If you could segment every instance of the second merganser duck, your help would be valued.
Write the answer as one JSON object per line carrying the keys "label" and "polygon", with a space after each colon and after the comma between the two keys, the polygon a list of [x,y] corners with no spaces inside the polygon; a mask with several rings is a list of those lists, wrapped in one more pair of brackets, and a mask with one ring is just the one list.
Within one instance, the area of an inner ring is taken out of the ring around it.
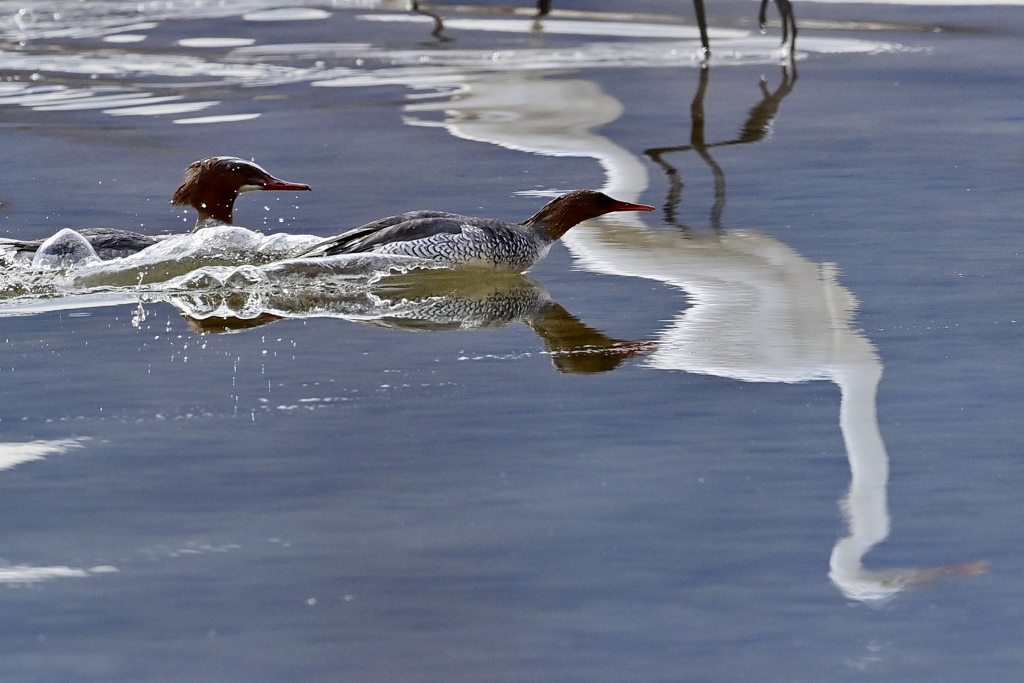
{"label": "second merganser duck", "polygon": [[479,265],[517,272],[524,272],[545,257],[553,243],[570,229],[583,221],[612,212],[631,211],[652,211],[655,207],[616,200],[600,192],[589,190],[575,190],[552,200],[531,217],[521,223],[515,224],[496,219],[470,217],[438,211],[414,211],[378,220],[324,241],[304,253],[300,257],[328,256],[369,252],[417,257],[459,265]]}
{"label": "second merganser duck", "polygon": [[[206,158],[193,162],[184,170],[184,181],[171,197],[171,205],[192,206],[198,213],[195,229],[232,224],[234,203],[240,193],[252,191],[311,191],[310,185],[281,180],[271,175],[254,162],[235,157],[219,156]],[[171,235],[147,235],[127,230],[108,228],[89,228],[75,231],[91,245],[97,256],[104,260],[131,255],[157,243]],[[0,246],[13,247],[22,255],[32,255],[47,240],[4,240]]]}
{"label": "second merganser duck", "polygon": [[194,207],[198,213],[196,228],[219,224],[232,225],[234,203],[240,193],[252,191],[312,191],[309,185],[281,180],[271,175],[254,162],[234,157],[211,157],[191,163],[184,171],[184,181],[171,198],[171,204]]}

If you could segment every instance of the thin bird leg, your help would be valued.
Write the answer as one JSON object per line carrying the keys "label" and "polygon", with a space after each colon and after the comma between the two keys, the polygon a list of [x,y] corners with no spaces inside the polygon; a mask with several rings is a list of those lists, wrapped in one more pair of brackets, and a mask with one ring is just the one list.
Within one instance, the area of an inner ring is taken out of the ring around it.
{"label": "thin bird leg", "polygon": [[709,38],[708,40],[706,13],[705,14],[704,0],[693,0],[697,22],[699,28],[702,47],[704,57],[706,58],[710,55]]}
{"label": "thin bird leg", "polygon": [[[776,5],[780,13],[781,24],[782,28],[782,45],[788,44],[791,54],[795,49],[795,44],[797,33],[797,27],[794,14],[790,0],[775,0]],[[767,18],[766,13],[769,0],[762,0],[759,11],[758,17],[759,25],[763,31],[767,25]]]}
{"label": "thin bird leg", "polygon": [[782,19],[783,31],[782,40],[783,44],[789,43],[791,54],[795,49],[795,43],[797,35],[797,27],[793,10],[790,0],[776,0],[776,4],[779,10]]}
{"label": "thin bird leg", "polygon": [[453,39],[443,35],[444,27],[442,18],[437,14],[420,7],[418,0],[411,0],[410,9],[411,11],[428,17],[432,19],[434,23],[434,27],[431,34],[437,40],[446,42]]}

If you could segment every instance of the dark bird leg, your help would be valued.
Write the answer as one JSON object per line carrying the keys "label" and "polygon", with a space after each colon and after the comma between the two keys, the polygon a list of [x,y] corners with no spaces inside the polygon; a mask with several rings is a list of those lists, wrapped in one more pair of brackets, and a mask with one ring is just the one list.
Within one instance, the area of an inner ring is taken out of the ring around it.
{"label": "dark bird leg", "polygon": [[424,15],[432,19],[434,23],[434,27],[431,34],[435,39],[444,42],[453,40],[443,34],[444,27],[442,18],[438,14],[426,10],[420,7],[418,0],[412,0],[410,8],[412,12]]}
{"label": "dark bird leg", "polygon": [[[776,5],[780,13],[782,29],[782,45],[788,44],[791,55],[794,52],[797,33],[797,27],[792,7],[790,0],[775,0]],[[762,0],[758,16],[759,23],[762,30],[764,30],[767,24],[767,18],[766,13],[769,0]]]}
{"label": "dark bird leg", "polygon": [[693,0],[695,12],[700,34],[703,55],[705,59],[710,55],[709,38],[708,40],[706,13],[705,14],[704,0]]}

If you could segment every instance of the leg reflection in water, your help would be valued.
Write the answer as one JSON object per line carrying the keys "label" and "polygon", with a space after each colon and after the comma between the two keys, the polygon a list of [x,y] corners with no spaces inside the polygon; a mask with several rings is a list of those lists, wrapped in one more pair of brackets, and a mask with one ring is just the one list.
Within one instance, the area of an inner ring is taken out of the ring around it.
{"label": "leg reflection in water", "polygon": [[763,98],[752,107],[744,124],[736,137],[720,141],[708,142],[705,136],[705,123],[704,102],[710,79],[710,68],[700,69],[698,86],[691,104],[691,127],[690,144],[652,148],[645,151],[646,155],[664,171],[669,182],[669,193],[664,207],[665,221],[686,231],[691,229],[677,220],[677,210],[682,199],[683,183],[676,168],[664,160],[667,154],[694,151],[710,169],[714,182],[714,202],[710,217],[710,226],[717,232],[722,231],[722,216],[726,201],[726,178],[723,170],[710,154],[712,149],[761,142],[766,137],[779,110],[782,100],[793,91],[797,78],[795,62],[791,60],[782,66],[782,79],[775,90],[769,90],[766,79],[762,78],[759,85]]}

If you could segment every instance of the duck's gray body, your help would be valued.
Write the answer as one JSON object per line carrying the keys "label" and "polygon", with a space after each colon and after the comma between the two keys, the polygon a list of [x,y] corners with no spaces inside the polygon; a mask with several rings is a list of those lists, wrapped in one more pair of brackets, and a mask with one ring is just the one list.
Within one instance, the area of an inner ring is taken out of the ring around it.
{"label": "duck's gray body", "polygon": [[553,243],[568,230],[580,222],[613,211],[648,211],[653,207],[622,202],[595,191],[577,190],[552,200],[532,217],[519,224],[488,218],[478,218],[437,211],[413,211],[378,220],[324,241],[301,256],[329,256],[370,252],[423,258],[456,265],[478,265],[516,272],[523,272],[545,257]]}
{"label": "duck's gray body", "polygon": [[360,227],[320,244],[305,256],[326,256],[369,252],[417,257],[463,265],[479,265],[517,272],[522,272],[544,257],[553,242],[545,233],[531,227],[511,224],[495,219],[484,219],[431,211],[416,211],[386,218]]}

